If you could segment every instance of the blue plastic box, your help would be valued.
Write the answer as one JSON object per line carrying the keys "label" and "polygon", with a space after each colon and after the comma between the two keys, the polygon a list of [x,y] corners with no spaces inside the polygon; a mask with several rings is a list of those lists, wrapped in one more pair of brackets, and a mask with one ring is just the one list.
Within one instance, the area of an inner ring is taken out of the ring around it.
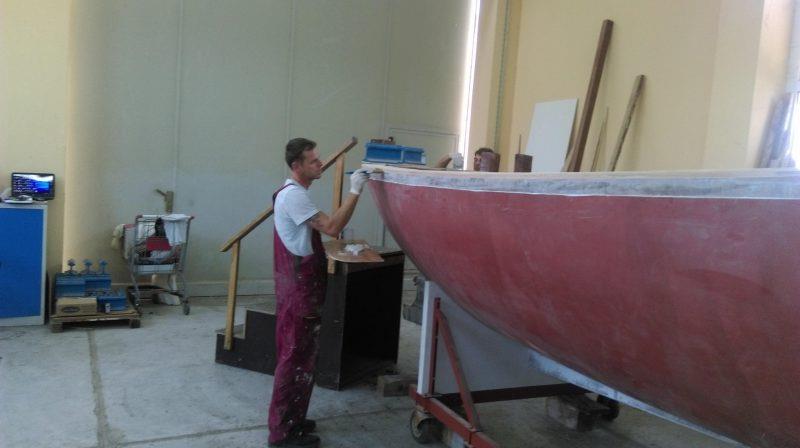
{"label": "blue plastic box", "polygon": [[409,164],[426,165],[426,160],[425,151],[421,148],[392,145],[380,143],[367,143],[365,146],[366,150],[364,162],[394,164]]}
{"label": "blue plastic box", "polygon": [[108,302],[111,311],[124,311],[128,308],[126,293],[120,289],[119,291],[113,291],[97,296],[97,304],[99,312],[105,312],[105,306]]}
{"label": "blue plastic box", "polygon": [[86,296],[86,282],[84,277],[82,276],[70,274],[56,274],[54,292],[56,298],[63,297],[82,297]]}
{"label": "blue plastic box", "polygon": [[111,274],[92,273],[94,274],[84,274],[86,295],[93,295],[111,290]]}

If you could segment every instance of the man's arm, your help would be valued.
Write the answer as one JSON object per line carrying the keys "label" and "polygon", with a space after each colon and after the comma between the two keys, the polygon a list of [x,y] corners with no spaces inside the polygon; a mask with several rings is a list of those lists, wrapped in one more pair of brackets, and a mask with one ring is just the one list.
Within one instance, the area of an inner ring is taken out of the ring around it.
{"label": "man's arm", "polygon": [[349,193],[339,208],[330,216],[321,211],[309,220],[308,223],[311,227],[327,235],[335,238],[338,237],[342,230],[347,224],[351,218],[359,198],[358,194]]}
{"label": "man's arm", "polygon": [[350,192],[340,207],[329,216],[322,212],[318,213],[308,221],[309,225],[313,228],[329,236],[336,238],[347,224],[351,218],[354,210],[364,186],[368,179],[368,175],[366,170],[362,168],[354,171],[350,178],[351,185]]}
{"label": "man's arm", "polygon": [[433,166],[435,168],[439,168],[443,169],[447,167],[450,162],[452,161],[452,157],[448,154],[444,154]]}

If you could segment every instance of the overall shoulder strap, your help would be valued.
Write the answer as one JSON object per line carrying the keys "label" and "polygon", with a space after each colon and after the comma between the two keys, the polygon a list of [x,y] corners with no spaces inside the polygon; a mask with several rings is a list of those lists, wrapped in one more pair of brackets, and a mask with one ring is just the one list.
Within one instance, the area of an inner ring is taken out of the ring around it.
{"label": "overall shoulder strap", "polygon": [[284,189],[292,185],[295,185],[292,183],[288,183],[284,185],[276,191],[274,193],[272,197],[273,203],[274,203],[278,194]]}

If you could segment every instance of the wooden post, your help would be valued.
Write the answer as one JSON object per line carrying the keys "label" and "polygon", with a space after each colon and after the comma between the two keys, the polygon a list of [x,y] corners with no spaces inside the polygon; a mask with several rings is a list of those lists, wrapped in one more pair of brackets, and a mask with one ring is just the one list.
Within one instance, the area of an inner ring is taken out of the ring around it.
{"label": "wooden post", "polygon": [[[335,173],[334,175],[333,198],[333,202],[331,212],[332,214],[342,205],[343,181],[345,170],[345,156],[343,153],[336,161]],[[329,258],[328,261],[328,273],[333,274],[335,273],[336,261]],[[340,239],[338,235],[336,239]]]}
{"label": "wooden post", "polygon": [[643,74],[636,77],[631,95],[627,107],[622,125],[615,146],[613,157],[609,164],[608,171],[615,171],[632,119],[634,113],[641,93],[644,85],[645,77]]}
{"label": "wooden post", "polygon": [[571,163],[568,164],[568,171],[580,171],[583,156],[587,140],[594,108],[608,50],[613,28],[613,21],[609,20],[604,20],[601,31],[587,93],[584,103],[577,133],[574,144],[571,150]]}
{"label": "wooden post", "polygon": [[227,302],[226,325],[225,330],[224,349],[230,351],[233,347],[233,341],[234,323],[238,282],[238,270],[241,241],[239,240],[232,245],[230,273]]}
{"label": "wooden post", "polygon": [[516,154],[515,159],[514,172],[532,172],[532,165],[533,157],[529,155],[523,154]]}
{"label": "wooden post", "polygon": [[604,118],[599,132],[592,163],[590,171],[595,172],[597,168],[599,161],[599,156],[601,149],[605,147],[605,141],[607,129],[607,125],[609,113],[609,109],[610,108],[606,107]]}
{"label": "wooden post", "polygon": [[342,201],[343,185],[343,181],[345,170],[345,156],[343,153],[336,162],[334,178],[333,195],[333,203],[331,211],[334,212],[341,206]]}

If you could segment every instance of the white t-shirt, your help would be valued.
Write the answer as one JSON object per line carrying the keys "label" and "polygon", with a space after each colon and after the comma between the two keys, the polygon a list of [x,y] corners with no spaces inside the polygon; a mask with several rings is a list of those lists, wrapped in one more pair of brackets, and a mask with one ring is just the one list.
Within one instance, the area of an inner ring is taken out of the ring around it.
{"label": "white t-shirt", "polygon": [[299,185],[291,179],[287,179],[284,185],[289,185],[278,193],[274,206],[274,220],[276,230],[285,247],[292,253],[299,256],[306,256],[313,253],[311,239],[312,227],[306,222],[320,211],[312,202],[307,189]]}

